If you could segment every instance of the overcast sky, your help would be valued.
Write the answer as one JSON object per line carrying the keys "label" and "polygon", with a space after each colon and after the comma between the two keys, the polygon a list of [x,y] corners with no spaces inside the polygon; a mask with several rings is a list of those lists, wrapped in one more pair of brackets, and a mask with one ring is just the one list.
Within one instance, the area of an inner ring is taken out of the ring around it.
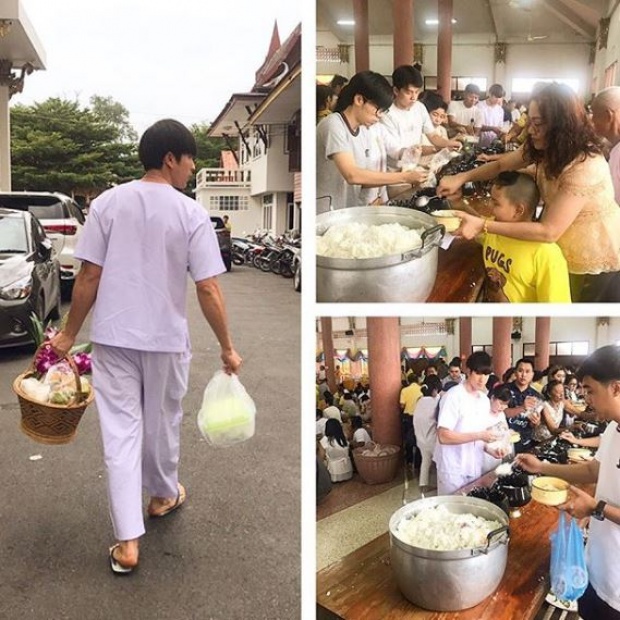
{"label": "overcast sky", "polygon": [[52,97],[77,99],[85,106],[92,95],[110,96],[129,110],[132,123],[139,133],[159,118],[172,117],[186,124],[214,120],[234,92],[248,92],[254,84],[254,74],[266,57],[276,19],[282,43],[301,20],[301,2],[293,0],[210,0],[106,0],[99,2],[84,0],[20,0],[46,52],[46,71],[38,71],[27,77],[23,93],[14,95],[10,102],[29,104]]}

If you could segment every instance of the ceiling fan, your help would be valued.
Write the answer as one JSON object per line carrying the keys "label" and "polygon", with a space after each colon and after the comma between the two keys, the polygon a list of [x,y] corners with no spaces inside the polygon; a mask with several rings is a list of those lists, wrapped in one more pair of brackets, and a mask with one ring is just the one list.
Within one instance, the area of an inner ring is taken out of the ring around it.
{"label": "ceiling fan", "polygon": [[532,17],[530,12],[528,10],[528,33],[526,39],[527,42],[532,42],[547,39],[550,35],[532,35]]}

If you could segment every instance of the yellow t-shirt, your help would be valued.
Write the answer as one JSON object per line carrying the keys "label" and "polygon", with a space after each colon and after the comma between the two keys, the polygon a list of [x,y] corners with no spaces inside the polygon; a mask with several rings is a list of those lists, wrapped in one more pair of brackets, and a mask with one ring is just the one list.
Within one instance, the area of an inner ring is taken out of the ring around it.
{"label": "yellow t-shirt", "polygon": [[421,398],[422,394],[420,386],[416,383],[413,383],[402,389],[400,393],[400,402],[401,406],[404,406],[404,414],[413,415],[417,401]]}
{"label": "yellow t-shirt", "polygon": [[540,302],[559,303],[571,301],[567,263],[558,244],[520,240],[489,233],[482,236],[483,254],[486,271],[485,286],[487,301],[502,301],[516,303]]}

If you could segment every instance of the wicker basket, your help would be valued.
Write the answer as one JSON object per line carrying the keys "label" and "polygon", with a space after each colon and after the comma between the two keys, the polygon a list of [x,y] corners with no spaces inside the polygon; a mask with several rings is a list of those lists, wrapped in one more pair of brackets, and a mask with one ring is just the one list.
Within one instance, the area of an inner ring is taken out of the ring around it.
{"label": "wicker basket", "polygon": [[365,448],[361,447],[353,449],[353,457],[357,471],[366,484],[380,484],[389,482],[393,480],[399,468],[401,447],[397,446],[398,450],[391,454],[382,456],[367,456],[361,455]]}
{"label": "wicker basket", "polygon": [[74,362],[70,356],[65,356],[74,374],[76,381],[76,402],[68,405],[59,405],[34,401],[22,391],[21,386],[22,380],[34,374],[34,361],[41,346],[35,353],[31,366],[28,370],[16,377],[13,383],[13,390],[17,396],[21,411],[21,430],[29,437],[39,443],[50,445],[59,445],[71,442],[75,437],[78,425],[84,411],[94,398],[94,390],[91,388],[88,394],[82,393],[80,377]]}

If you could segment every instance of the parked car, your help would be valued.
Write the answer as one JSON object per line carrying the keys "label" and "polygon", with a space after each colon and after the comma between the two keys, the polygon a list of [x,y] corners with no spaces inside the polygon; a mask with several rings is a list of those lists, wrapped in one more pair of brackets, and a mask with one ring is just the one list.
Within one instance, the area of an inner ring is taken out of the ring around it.
{"label": "parked car", "polygon": [[27,211],[10,210],[0,207],[0,347],[24,344],[31,342],[31,314],[35,313],[39,319],[59,319],[61,311],[60,272],[60,264],[51,241],[47,236],[39,221]]}
{"label": "parked car", "polygon": [[231,271],[232,265],[232,250],[231,233],[229,229],[227,229],[222,218],[217,216],[212,216],[210,218],[217,236],[221,255],[227,271]]}
{"label": "parked car", "polygon": [[0,192],[0,207],[28,211],[38,218],[52,243],[60,261],[62,290],[65,295],[69,295],[81,264],[74,256],[74,251],[85,221],[84,213],[76,202],[64,194],[53,192]]}

